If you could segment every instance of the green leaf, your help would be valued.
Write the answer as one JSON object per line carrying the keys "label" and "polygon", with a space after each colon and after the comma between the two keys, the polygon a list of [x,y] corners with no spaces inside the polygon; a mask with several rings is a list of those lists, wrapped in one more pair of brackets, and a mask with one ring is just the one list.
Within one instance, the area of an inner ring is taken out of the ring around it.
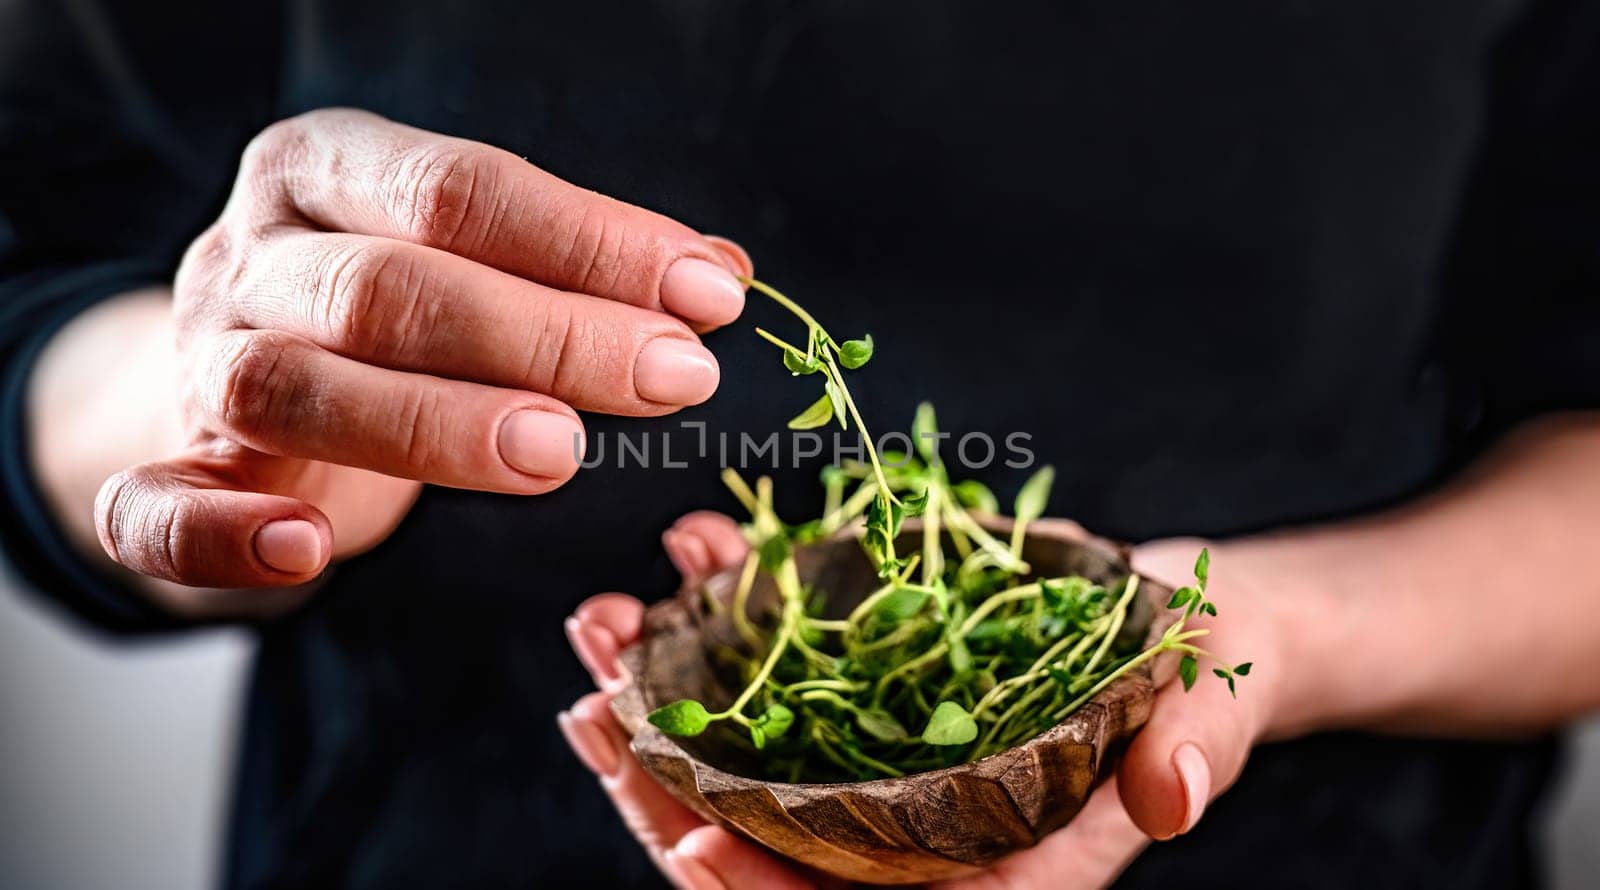
{"label": "green leaf", "polygon": [[1184,655],[1179,663],[1179,674],[1186,692],[1192,689],[1197,679],[1198,669],[1197,659],[1192,655]]}
{"label": "green leaf", "polygon": [[767,734],[762,726],[758,724],[752,724],[749,729],[752,742],[757,750],[764,749],[767,738]]}
{"label": "green leaf", "polygon": [[919,404],[916,410],[912,427],[912,438],[916,449],[930,465],[937,461],[938,442],[937,438],[938,426],[933,404],[925,401]]}
{"label": "green leaf", "polygon": [[1052,466],[1046,465],[1036,472],[1024,485],[1017,496],[1014,513],[1018,522],[1030,522],[1043,516],[1047,506],[1055,474]]}
{"label": "green leaf", "polygon": [[867,518],[867,530],[879,530],[890,542],[900,534],[904,516],[904,509],[900,504],[892,503],[881,492],[869,508]]}
{"label": "green leaf", "polygon": [[834,416],[834,406],[830,395],[825,395],[810,406],[803,412],[788,422],[788,428],[792,430],[807,430],[819,428],[827,424]]}
{"label": "green leaf", "polygon": [[809,357],[795,349],[785,347],[783,355],[783,361],[786,368],[793,374],[797,376],[810,375],[818,372],[822,366],[820,360],[814,355]]}
{"label": "green leaf", "polygon": [[775,703],[770,705],[757,721],[766,735],[770,738],[777,738],[783,736],[794,723],[795,716],[792,710],[781,704]]}
{"label": "green leaf", "polygon": [[977,738],[978,728],[976,721],[961,705],[952,701],[944,701],[939,703],[932,713],[922,736],[925,743],[938,746],[963,745],[971,742]]}
{"label": "green leaf", "polygon": [[1068,671],[1055,667],[1049,667],[1047,670],[1048,675],[1065,689],[1069,689],[1074,685],[1075,679]]}
{"label": "green leaf", "polygon": [[1203,548],[1196,561],[1194,569],[1194,574],[1197,580],[1199,588],[1202,592],[1206,590],[1208,578],[1210,560],[1208,548]]}
{"label": "green leaf", "polygon": [[839,348],[839,362],[844,368],[853,370],[861,367],[868,363],[874,354],[874,344],[873,339],[869,333],[862,339],[844,341]]}
{"label": "green leaf", "polygon": [[1070,601],[1066,583],[1048,579],[1040,580],[1041,598],[1045,605],[1053,611],[1060,612],[1069,607]]}
{"label": "green leaf", "polygon": [[885,711],[873,709],[863,709],[855,712],[856,724],[869,735],[884,742],[899,742],[908,739],[908,733],[900,722],[892,715]]}
{"label": "green leaf", "polygon": [[1217,614],[1217,610],[1213,603],[1207,601],[1201,607],[1201,611],[1211,616],[1215,617]]}
{"label": "green leaf", "polygon": [[1239,665],[1234,668],[1234,673],[1240,676],[1246,676],[1250,673],[1253,663],[1247,662]]}
{"label": "green leaf", "polygon": [[928,487],[924,487],[920,494],[914,496],[902,497],[901,502],[906,516],[921,516],[926,510],[929,497]]}
{"label": "green leaf", "polygon": [[952,487],[958,501],[969,509],[983,513],[998,514],[1000,510],[998,499],[990,489],[982,483],[975,480],[965,480]]}
{"label": "green leaf", "polygon": [[886,620],[893,622],[900,622],[913,617],[921,612],[929,597],[925,591],[907,588],[899,588],[881,599],[873,611]]}
{"label": "green leaf", "polygon": [[700,702],[689,699],[682,699],[657,709],[647,716],[647,721],[666,733],[682,736],[695,736],[703,733],[712,721],[711,715]]}
{"label": "green leaf", "polygon": [[970,672],[973,665],[973,660],[966,642],[964,638],[957,636],[951,636],[949,640],[949,647],[948,658],[952,671],[959,676]]}
{"label": "green leaf", "polygon": [[820,519],[808,521],[790,529],[789,536],[795,543],[813,543],[822,536],[822,524]]}
{"label": "green leaf", "polygon": [[1053,613],[1074,619],[1085,618],[1090,594],[1097,586],[1082,576],[1073,576],[1062,579],[1041,579],[1041,597],[1045,604]]}
{"label": "green leaf", "polygon": [[784,535],[773,535],[761,544],[759,550],[760,566],[768,572],[775,572],[785,561],[791,553],[790,541]]}
{"label": "green leaf", "polygon": [[1166,608],[1171,609],[1177,609],[1182,607],[1192,599],[1199,594],[1195,588],[1189,587],[1181,587],[1174,591],[1173,595],[1167,604]]}
{"label": "green leaf", "polygon": [[982,643],[1001,638],[1005,634],[1007,629],[1005,621],[1001,619],[991,618],[979,622],[965,637],[970,643]]}
{"label": "green leaf", "polygon": [[843,395],[837,384],[830,378],[825,383],[825,389],[826,397],[832,405],[832,414],[839,422],[842,429],[848,430],[847,409]]}
{"label": "green leaf", "polygon": [[877,573],[880,580],[885,581],[892,580],[905,570],[910,563],[909,556],[896,559],[882,561],[878,568]]}
{"label": "green leaf", "polygon": [[819,355],[824,354],[824,351],[831,348],[835,345],[831,338],[819,327],[812,327],[810,333],[811,343],[813,352]]}

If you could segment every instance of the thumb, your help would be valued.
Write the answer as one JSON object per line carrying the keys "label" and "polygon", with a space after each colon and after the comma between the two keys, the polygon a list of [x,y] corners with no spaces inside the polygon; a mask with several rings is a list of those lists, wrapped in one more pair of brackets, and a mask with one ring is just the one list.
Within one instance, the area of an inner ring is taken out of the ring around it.
{"label": "thumb", "polygon": [[[1236,700],[1224,683],[1204,675],[1187,693],[1180,682],[1167,682],[1156,694],[1150,720],[1132,742],[1118,771],[1118,781],[1125,808],[1137,826],[1152,838],[1163,840],[1190,831],[1202,816],[1208,803],[1238,779],[1260,727],[1260,696],[1242,695]],[[1195,556],[1206,541],[1172,539],[1144,545],[1135,552],[1133,562],[1138,572],[1177,587],[1190,575]],[[1203,614],[1192,617],[1185,627],[1211,629],[1212,635],[1197,641],[1211,651],[1227,652],[1227,625]],[[1219,604],[1226,615],[1226,584],[1214,577],[1207,598]]]}
{"label": "thumb", "polygon": [[332,552],[332,530],[328,518],[314,506],[295,498],[236,490],[204,456],[186,456],[171,460],[146,463],[115,474],[100,488],[95,505],[95,527],[103,547],[114,561],[138,573],[190,586],[230,588],[291,586],[311,581],[325,568]]}
{"label": "thumb", "polygon": [[1187,695],[1179,684],[1169,683],[1157,696],[1149,723],[1133,740],[1117,773],[1125,808],[1136,825],[1153,839],[1164,840],[1191,830],[1200,819],[1208,803],[1236,780],[1246,761],[1255,734],[1243,703],[1233,701],[1222,683],[1201,682]]}

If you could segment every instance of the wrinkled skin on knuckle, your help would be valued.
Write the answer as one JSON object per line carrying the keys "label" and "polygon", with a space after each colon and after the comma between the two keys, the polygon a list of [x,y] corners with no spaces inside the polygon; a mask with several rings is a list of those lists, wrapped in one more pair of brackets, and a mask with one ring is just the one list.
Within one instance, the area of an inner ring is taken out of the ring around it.
{"label": "wrinkled skin on knuckle", "polygon": [[577,283],[577,290],[588,293],[609,293],[617,284],[623,272],[627,237],[623,225],[613,223],[608,207],[590,205],[579,214],[570,234],[554,236],[566,239],[567,245],[564,255],[557,258],[561,268],[566,269],[566,280]]}
{"label": "wrinkled skin on knuckle", "polygon": [[170,497],[167,486],[147,467],[140,466],[119,472],[106,481],[97,497],[97,531],[105,549],[118,563],[140,572],[170,580],[179,580],[195,569],[195,549],[187,537],[189,530],[197,527],[192,505],[184,499]]}
{"label": "wrinkled skin on knuckle", "polygon": [[310,260],[308,279],[299,290],[310,303],[304,309],[332,349],[342,352],[352,352],[382,360],[392,360],[404,355],[410,344],[427,334],[433,307],[421,291],[428,283],[428,277],[413,255],[380,242],[354,241],[334,245]]}
{"label": "wrinkled skin on knuckle", "polygon": [[236,192],[273,180],[303,165],[313,152],[315,135],[322,119],[321,112],[310,112],[278,121],[268,126],[250,140],[241,156]]}
{"label": "wrinkled skin on knuckle", "polygon": [[439,463],[448,458],[449,432],[446,427],[436,391],[429,388],[404,390],[393,397],[403,401],[385,415],[397,418],[395,431],[396,441],[402,443],[398,456],[400,474],[406,478],[424,478],[430,475]]}
{"label": "wrinkled skin on knuckle", "polygon": [[97,536],[104,550],[112,559],[120,564],[126,564],[122,551],[121,541],[126,505],[122,503],[122,497],[135,482],[140,469],[136,467],[113,474],[102,485],[97,494],[95,504],[95,525]]}
{"label": "wrinkled skin on knuckle", "polygon": [[609,326],[599,323],[581,312],[569,313],[563,328],[560,345],[554,356],[555,362],[549,369],[549,384],[554,392],[574,392],[588,381],[617,382],[624,383],[631,389],[631,368],[635,347],[632,338]]}
{"label": "wrinkled skin on knuckle", "polygon": [[481,241],[494,211],[495,177],[488,151],[452,141],[440,140],[401,151],[393,163],[384,190],[397,218],[411,239],[419,243],[449,251],[469,248]]}
{"label": "wrinkled skin on knuckle", "polygon": [[549,395],[566,396],[607,386],[616,395],[633,398],[633,366],[642,343],[654,335],[651,329],[660,325],[641,326],[636,329],[613,321],[595,317],[564,301],[550,301],[536,320],[537,328],[529,339],[533,346],[529,353],[529,365],[524,375],[526,388]]}
{"label": "wrinkled skin on knuckle", "polygon": [[264,280],[254,262],[264,241],[261,235],[224,217],[206,230],[190,245],[174,278],[173,304],[180,346],[198,331],[209,329],[223,329],[235,326],[242,306],[253,300],[276,299],[281,284]]}
{"label": "wrinkled skin on knuckle", "polygon": [[255,446],[279,430],[288,411],[303,397],[294,367],[299,349],[288,336],[266,331],[239,332],[220,338],[212,344],[201,392],[206,416],[220,429],[214,430]]}
{"label": "wrinkled skin on knuckle", "polygon": [[685,236],[696,237],[688,229],[680,233],[664,231],[647,221],[642,225],[616,203],[602,196],[584,195],[588,203],[581,211],[556,216],[576,220],[566,231],[557,230],[551,236],[552,249],[561,252],[554,258],[577,290],[587,293],[623,296],[640,305],[652,306],[668,264],[685,254],[683,243]]}

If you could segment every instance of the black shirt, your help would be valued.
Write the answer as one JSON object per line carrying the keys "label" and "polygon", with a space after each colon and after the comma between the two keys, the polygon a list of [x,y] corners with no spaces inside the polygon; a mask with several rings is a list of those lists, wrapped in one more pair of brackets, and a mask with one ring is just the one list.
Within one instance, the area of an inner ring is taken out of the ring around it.
{"label": "black shirt", "polygon": [[[940,4],[705,0],[572,3],[321,0],[244,4],[22,0],[0,13],[0,245],[6,550],[41,592],[103,628],[137,634],[175,625],[69,554],[28,477],[19,400],[33,354],[58,324],[95,299],[170,277],[180,251],[219,209],[243,143],[269,121],[323,105],[357,105],[417,126],[501,145],[570,180],[740,240],[768,279],[804,300],[837,332],[873,332],[880,353],[858,386],[868,418],[903,430],[918,399],[934,398],[947,430],[1032,433],[1029,447],[1060,471],[1052,510],[1131,541],[1169,534],[1228,535],[1375,510],[1427,491],[1511,423],[1540,411],[1600,404],[1599,9],[1589,3],[1474,0]],[[262,629],[236,795],[227,880],[238,887],[621,885],[659,880],[554,728],[554,714],[590,687],[562,637],[560,619],[588,594],[614,588],[658,598],[675,584],[656,535],[685,510],[736,507],[720,489],[714,457],[659,471],[618,468],[615,454],[555,494],[534,500],[430,488],[390,542],[335,569],[310,605]],[[1535,880],[1528,821],[1550,766],[1549,744],[1442,743],[1343,735],[1266,747],[1193,835],[1153,848],[1127,872],[1128,886],[1510,886]],[[657,421],[588,417],[591,439],[669,431],[704,420],[709,435],[767,434],[810,400],[749,328],[784,320],[755,299],[744,320],[707,339],[723,365],[723,388],[708,405]],[[782,455],[779,507],[795,517],[817,505],[814,465],[793,469]],[[979,476],[1007,496],[1022,479],[997,463]]]}

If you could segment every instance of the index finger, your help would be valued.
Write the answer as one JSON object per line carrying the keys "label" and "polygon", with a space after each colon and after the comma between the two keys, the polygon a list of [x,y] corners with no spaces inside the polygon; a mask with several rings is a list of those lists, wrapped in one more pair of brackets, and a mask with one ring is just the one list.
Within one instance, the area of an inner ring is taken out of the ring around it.
{"label": "index finger", "polygon": [[723,325],[737,318],[744,305],[744,291],[731,270],[740,261],[692,229],[660,214],[575,186],[506,151],[483,144],[408,127],[365,112],[344,109],[313,112],[275,124],[255,139],[247,150],[240,174],[242,190],[261,200],[266,216],[255,223],[307,222],[324,229],[398,239],[437,248],[552,287],[599,296],[679,316],[702,325]]}

